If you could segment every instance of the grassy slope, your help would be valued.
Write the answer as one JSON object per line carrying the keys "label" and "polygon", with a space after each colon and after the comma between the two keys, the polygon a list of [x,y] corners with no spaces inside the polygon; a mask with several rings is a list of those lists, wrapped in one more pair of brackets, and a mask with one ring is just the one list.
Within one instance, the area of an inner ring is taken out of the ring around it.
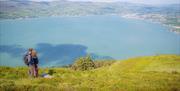
{"label": "grassy slope", "polygon": [[40,78],[34,79],[28,78],[27,73],[26,75],[27,68],[23,67],[10,68],[8,67],[0,67],[0,90],[11,90],[13,89],[19,91],[19,90],[30,91],[34,90],[41,91],[54,91],[58,90],[73,91],[90,91],[94,90],[101,91],[140,91],[179,91],[180,89],[180,56],[174,55],[158,55],[160,56],[156,56],[142,57],[134,58],[122,61],[118,61],[113,64],[110,66],[102,67],[94,70],[86,71],[74,71],[70,69],[66,68],[49,68],[40,69],[40,73],[48,71],[50,69],[52,69],[56,72],[53,79],[48,79]]}

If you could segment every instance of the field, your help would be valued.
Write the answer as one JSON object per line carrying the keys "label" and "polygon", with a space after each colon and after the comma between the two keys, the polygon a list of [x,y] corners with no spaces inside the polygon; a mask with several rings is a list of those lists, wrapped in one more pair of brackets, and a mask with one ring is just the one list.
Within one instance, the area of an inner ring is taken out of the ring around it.
{"label": "field", "polygon": [[180,56],[178,55],[158,55],[156,56],[148,56],[126,59],[128,60],[118,60],[114,62],[110,65],[102,66],[98,68],[91,70],[83,71],[73,70],[70,68],[62,68],[58,67],[50,68],[40,68],[40,74],[47,72],[50,70],[54,72],[53,77],[51,79],[39,77],[40,78],[32,78],[28,76],[27,72],[28,68],[26,67],[5,67],[1,66],[0,69],[0,91],[180,91]]}

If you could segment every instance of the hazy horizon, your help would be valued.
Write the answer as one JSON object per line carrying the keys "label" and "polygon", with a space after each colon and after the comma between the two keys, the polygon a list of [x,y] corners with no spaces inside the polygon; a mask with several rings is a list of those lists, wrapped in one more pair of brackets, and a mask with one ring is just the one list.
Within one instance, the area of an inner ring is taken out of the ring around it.
{"label": "hazy horizon", "polygon": [[[156,5],[171,4],[180,4],[180,1],[178,0],[147,0],[149,1],[145,0],[66,0],[69,1],[75,1],[90,2],[125,2],[132,3],[147,4]],[[55,1],[61,1],[59,0],[28,0],[30,1],[34,1],[39,2],[44,1],[48,2]]]}

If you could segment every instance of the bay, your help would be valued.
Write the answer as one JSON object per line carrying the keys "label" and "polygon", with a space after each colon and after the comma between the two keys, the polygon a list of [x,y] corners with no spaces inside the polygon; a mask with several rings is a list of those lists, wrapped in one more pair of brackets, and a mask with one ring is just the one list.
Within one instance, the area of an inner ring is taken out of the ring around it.
{"label": "bay", "polygon": [[90,16],[68,17],[47,17],[30,19],[2,20],[0,22],[0,65],[13,66],[19,66],[23,65],[22,58],[25,51],[29,48],[35,48],[38,52],[40,57],[41,65],[44,66],[65,65],[70,64],[77,58],[85,55],[90,54],[94,55],[97,59],[111,59],[109,58],[118,59],[125,59],[133,57],[142,56],[162,54],[180,54],[180,35],[176,34],[167,30],[169,29],[159,24],[146,21],[134,19],[126,19],[119,16],[112,16]]}

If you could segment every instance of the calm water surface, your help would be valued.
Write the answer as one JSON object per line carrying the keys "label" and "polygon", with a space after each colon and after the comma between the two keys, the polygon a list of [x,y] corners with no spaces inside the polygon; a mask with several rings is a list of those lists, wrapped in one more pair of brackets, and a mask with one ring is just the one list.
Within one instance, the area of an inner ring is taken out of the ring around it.
{"label": "calm water surface", "polygon": [[[104,58],[111,57],[115,59],[125,59],[131,57],[142,56],[146,55],[167,54],[180,54],[180,35],[170,32],[169,32],[167,28],[162,26],[159,24],[152,23],[150,22],[131,19],[125,19],[118,16],[85,16],[81,17],[58,17],[29,19],[17,20],[1,20],[0,23],[0,65],[4,65],[13,66],[23,65],[22,60],[22,55],[25,51],[25,49],[31,47],[35,48],[39,51],[39,55],[42,61],[49,63],[45,65],[52,65],[56,64],[61,65],[72,63],[72,60],[80,56],[87,54],[92,53],[100,58]],[[44,60],[48,59],[48,61],[44,61]]]}

